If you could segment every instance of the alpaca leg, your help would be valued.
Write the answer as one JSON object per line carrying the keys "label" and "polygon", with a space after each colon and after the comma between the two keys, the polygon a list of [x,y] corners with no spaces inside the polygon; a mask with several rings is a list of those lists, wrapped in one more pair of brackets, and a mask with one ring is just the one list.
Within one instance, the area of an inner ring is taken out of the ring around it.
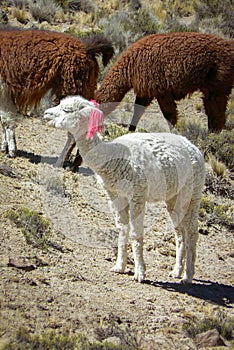
{"label": "alpaca leg", "polygon": [[123,273],[125,270],[127,263],[127,247],[129,235],[129,207],[127,203],[123,200],[123,202],[119,199],[115,201],[113,206],[114,208],[118,207],[119,209],[116,213],[115,222],[116,220],[116,226],[119,230],[118,245],[118,251],[116,263],[114,267],[110,270],[119,273]]}
{"label": "alpaca leg", "polygon": [[129,127],[129,131],[135,131],[139,121],[145,110],[147,106],[149,106],[153,99],[152,98],[142,97],[136,96],[134,107],[134,111],[132,119]]}
{"label": "alpaca leg", "polygon": [[69,131],[66,143],[57,161],[56,162],[55,166],[60,167],[64,165],[65,161],[68,161],[73,150],[76,144],[75,140],[73,136]]}
{"label": "alpaca leg", "polygon": [[1,148],[1,152],[3,152],[7,153],[8,151],[7,137],[6,132],[6,126],[5,128],[2,122],[2,137]]}
{"label": "alpaca leg", "polygon": [[184,275],[182,280],[180,281],[183,283],[192,283],[193,275],[194,277],[195,268],[196,252],[196,248],[198,237],[198,232],[197,230],[193,232],[188,232],[188,234],[186,236],[186,267]]}
{"label": "alpaca leg", "polygon": [[77,170],[82,163],[82,161],[83,161],[81,156],[79,152],[79,150],[78,148],[76,154],[73,164],[72,169],[73,171]]}
{"label": "alpaca leg", "polygon": [[184,269],[185,248],[185,236],[184,231],[178,228],[176,231],[175,238],[176,236],[176,260],[174,268],[170,275],[171,276],[175,278],[180,278]]}
{"label": "alpaca leg", "polygon": [[185,234],[183,223],[183,218],[181,222],[182,207],[183,199],[183,197],[181,200],[181,192],[179,195],[172,198],[168,201],[167,202],[167,208],[175,228],[176,251],[176,260],[175,265],[173,271],[168,275],[176,278],[180,278],[184,269],[185,247]]}
{"label": "alpaca leg", "polygon": [[2,138],[1,151],[4,152],[8,153],[9,157],[15,157],[17,152],[16,142],[15,133],[15,129],[14,125],[10,125],[2,120]]}
{"label": "alpaca leg", "polygon": [[208,119],[208,127],[209,131],[216,132],[221,131],[225,126],[226,119],[226,115],[225,114],[227,105],[228,97],[227,95],[220,95],[210,94],[207,96],[205,95],[203,99],[206,115],[207,113]]}
{"label": "alpaca leg", "polygon": [[[171,274],[174,278],[180,278],[184,269],[184,259],[185,257],[186,266],[185,270],[184,275],[181,281],[183,283],[192,283],[195,268],[196,250],[196,246],[198,238],[198,216],[200,201],[200,199],[192,199],[185,215],[178,225],[176,229],[176,261],[175,266]],[[172,215],[172,221],[173,219],[173,213]]]}
{"label": "alpaca leg", "polygon": [[157,100],[159,104],[161,110],[166,120],[172,124],[173,126],[176,124],[177,120],[177,107],[175,101],[171,95],[166,95],[164,96],[157,96]]}
{"label": "alpaca leg", "polygon": [[145,264],[143,256],[143,237],[144,225],[145,203],[140,200],[136,202],[132,201],[130,204],[130,236],[132,240],[132,248],[134,257],[135,267],[134,279],[140,282],[144,281],[145,277]]}
{"label": "alpaca leg", "polygon": [[198,239],[198,217],[199,213],[200,199],[196,200],[192,200],[188,212],[185,217],[183,221],[183,224],[186,230],[185,244],[186,254],[186,267],[183,278],[181,282],[184,283],[192,283],[192,280],[194,275],[195,269],[196,251],[196,247]]}
{"label": "alpaca leg", "polygon": [[9,157],[13,157],[12,158],[16,156],[17,150],[15,134],[15,132],[14,128],[12,128],[8,127],[6,130],[6,136],[8,148],[8,151]]}

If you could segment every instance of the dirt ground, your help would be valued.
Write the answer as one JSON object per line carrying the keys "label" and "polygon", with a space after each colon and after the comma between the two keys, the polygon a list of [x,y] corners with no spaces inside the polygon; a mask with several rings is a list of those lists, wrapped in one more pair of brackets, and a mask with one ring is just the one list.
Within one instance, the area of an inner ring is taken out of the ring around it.
{"label": "dirt ground", "polygon": [[[83,164],[78,173],[58,168],[53,166],[66,140],[66,134],[50,127],[38,117],[23,118],[17,129],[18,155],[15,159],[6,158],[4,154],[0,154],[0,166],[7,170],[0,173],[0,265],[1,269],[0,284],[0,345],[4,344],[20,326],[24,326],[32,332],[39,333],[51,329],[61,332],[67,330],[72,333],[85,333],[93,340],[105,340],[135,342],[141,345],[143,349],[197,349],[196,345],[184,330],[183,325],[196,318],[213,317],[217,314],[224,314],[226,318],[234,317],[234,255],[233,234],[224,227],[216,225],[207,226],[204,222],[200,224],[201,232],[197,248],[197,256],[195,277],[193,285],[184,286],[169,276],[175,260],[175,250],[174,233],[163,203],[148,205],[145,222],[145,240],[144,253],[147,270],[146,282],[142,284],[132,281],[133,261],[130,246],[128,266],[129,270],[126,274],[116,274],[110,271],[115,261],[117,241],[117,233],[112,215],[109,210],[106,195],[95,181],[94,173]],[[6,217],[10,209],[16,210],[23,207],[39,212],[51,221],[50,243],[46,249],[37,248],[27,243],[21,230]],[[150,108],[146,117],[142,122],[142,126],[147,127],[152,115]],[[226,348],[231,348],[229,342],[225,340]],[[157,117],[162,119],[160,113],[156,111]],[[185,103],[183,111],[187,112]],[[156,123],[154,117],[153,130]]]}

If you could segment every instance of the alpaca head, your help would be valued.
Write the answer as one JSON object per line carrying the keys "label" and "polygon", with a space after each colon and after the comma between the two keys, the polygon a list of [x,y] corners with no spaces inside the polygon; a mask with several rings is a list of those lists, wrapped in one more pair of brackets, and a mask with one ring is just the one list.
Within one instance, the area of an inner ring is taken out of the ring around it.
{"label": "alpaca head", "polygon": [[44,119],[50,119],[50,124],[60,129],[64,129],[72,133],[76,137],[86,135],[86,138],[92,138],[95,133],[103,131],[103,114],[98,108],[98,104],[94,101],[89,101],[80,96],[72,96],[64,98],[60,103],[60,104],[54,107],[47,109],[44,113]]}

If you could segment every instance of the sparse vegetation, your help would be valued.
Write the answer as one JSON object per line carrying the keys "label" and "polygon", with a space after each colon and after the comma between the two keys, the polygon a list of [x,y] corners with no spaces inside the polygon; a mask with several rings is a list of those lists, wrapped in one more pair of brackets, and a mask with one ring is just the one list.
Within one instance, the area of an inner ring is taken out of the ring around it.
{"label": "sparse vegetation", "polygon": [[213,170],[211,171],[207,171],[206,178],[206,185],[205,192],[208,196],[210,193],[216,196],[218,196],[232,200],[234,199],[234,189],[232,181],[228,176],[224,176],[220,177]]}
{"label": "sparse vegetation", "polygon": [[207,138],[203,140],[203,143],[202,148],[204,149],[206,158],[207,156],[208,158],[210,154],[213,154],[216,158],[217,159],[222,162],[227,166],[230,171],[234,171],[234,134],[233,130],[223,130],[221,133],[217,134],[212,134],[214,133],[209,134]]}
{"label": "sparse vegetation", "polygon": [[53,19],[56,13],[59,9],[59,6],[52,0],[48,2],[47,0],[38,0],[35,2],[30,2],[29,7],[31,13],[34,19],[38,21],[40,23],[44,21],[46,21],[50,23]]}
{"label": "sparse vegetation", "polygon": [[209,226],[213,224],[218,224],[226,226],[231,230],[233,230],[234,228],[234,224],[233,219],[234,211],[230,208],[229,204],[227,204],[217,203],[217,198],[215,199],[211,199],[211,198],[207,196],[203,196],[201,203],[200,212],[200,217],[206,220],[207,225]]}
{"label": "sparse vegetation", "polygon": [[215,158],[216,157],[212,155],[208,155],[208,162],[213,170],[215,174],[217,174],[219,176],[224,176],[226,169],[226,167],[224,163],[219,161],[219,160]]}
{"label": "sparse vegetation", "polygon": [[225,35],[232,37],[234,37],[234,4],[232,0],[226,0],[225,2],[221,2],[217,0],[202,0],[194,2],[194,9],[199,20],[201,25],[206,25],[208,30],[208,24],[210,31],[217,31],[221,32]]}
{"label": "sparse vegetation", "polygon": [[46,188],[46,190],[51,192],[56,195],[60,195],[65,196],[65,190],[66,190],[64,181],[59,177],[57,176],[52,176],[47,179]]}
{"label": "sparse vegetation", "polygon": [[44,217],[39,213],[23,207],[24,208],[19,208],[15,210],[12,209],[7,212],[6,215],[18,228],[20,228],[28,244],[44,249],[48,246],[49,242],[50,228],[50,221]]}
{"label": "sparse vegetation", "polygon": [[209,330],[216,329],[222,337],[228,340],[232,340],[233,338],[234,324],[234,318],[230,317],[229,317],[225,314],[221,312],[219,312],[216,316],[201,318],[203,319],[199,319],[195,317],[194,317],[187,323],[183,325],[183,328],[187,333],[190,337],[195,338],[195,336],[201,333],[205,332]]}
{"label": "sparse vegetation", "polygon": [[176,128],[182,135],[186,136],[189,140],[195,144],[203,151],[206,161],[210,160],[214,167],[216,166],[217,173],[223,174],[225,170],[225,165],[230,171],[234,171],[234,133],[232,129],[224,130],[219,133],[208,133],[206,128],[202,124],[199,120],[195,120],[180,119]]}
{"label": "sparse vegetation", "polygon": [[17,20],[19,22],[22,24],[26,24],[27,22],[27,15],[26,8],[24,7],[15,7],[13,10],[13,14],[14,16]]}
{"label": "sparse vegetation", "polygon": [[130,132],[125,128],[121,126],[115,125],[117,124],[110,123],[107,128],[106,131],[106,138],[110,140],[121,136],[126,134]]}
{"label": "sparse vegetation", "polygon": [[109,342],[96,342],[92,343],[83,335],[69,335],[69,333],[65,333],[61,334],[51,331],[45,332],[40,335],[32,334],[25,328],[20,327],[16,333],[12,340],[0,348],[2,350],[33,350],[31,349],[40,350],[92,350],[140,350],[140,347],[135,347],[133,348],[131,344],[125,345],[115,345]]}

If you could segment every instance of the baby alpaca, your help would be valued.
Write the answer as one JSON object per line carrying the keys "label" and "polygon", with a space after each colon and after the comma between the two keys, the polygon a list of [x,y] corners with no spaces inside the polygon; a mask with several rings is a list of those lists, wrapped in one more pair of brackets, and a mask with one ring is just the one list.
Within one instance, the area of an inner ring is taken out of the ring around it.
{"label": "baby alpaca", "polygon": [[186,261],[186,266],[182,281],[184,283],[192,283],[196,253],[196,245],[198,237],[198,214],[205,175],[204,160],[199,150],[184,137],[169,133],[137,133],[121,136],[110,142],[104,142],[100,133],[103,129],[103,114],[98,108],[96,102],[88,101],[79,96],[72,96],[62,100],[58,106],[46,110],[43,118],[51,120],[50,124],[58,128],[67,130],[73,134],[85,164],[94,170],[101,178],[103,185],[109,196],[113,209],[116,214],[116,224],[119,230],[117,261],[112,271],[124,273],[127,262],[127,246],[129,235],[132,240],[132,247],[134,256],[135,268],[134,279],[141,282],[145,279],[145,265],[143,255],[143,226],[146,201],[152,202],[165,201],[172,220],[176,229],[176,261],[173,273],[173,277],[180,278]]}

